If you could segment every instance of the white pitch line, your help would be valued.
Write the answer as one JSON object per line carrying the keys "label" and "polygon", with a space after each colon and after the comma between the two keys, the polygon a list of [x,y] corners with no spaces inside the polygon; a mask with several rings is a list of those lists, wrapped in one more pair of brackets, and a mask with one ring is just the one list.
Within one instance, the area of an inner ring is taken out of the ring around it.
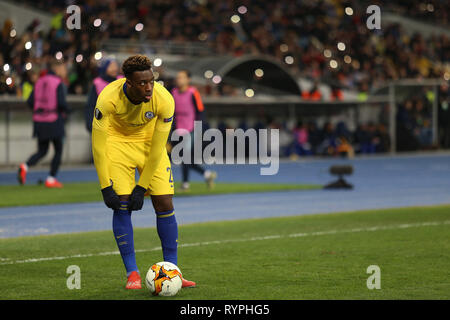
{"label": "white pitch line", "polygon": [[[450,220],[444,221],[435,221],[418,223],[402,224],[378,226],[362,228],[356,228],[340,230],[334,230],[299,233],[284,235],[276,235],[260,236],[243,239],[237,239],[217,240],[201,242],[180,244],[178,248],[189,247],[194,247],[208,245],[219,245],[228,243],[232,243],[256,241],[285,238],[292,238],[327,235],[347,233],[370,232],[384,230],[393,230],[417,227],[436,226],[446,225],[450,224]],[[76,258],[80,258],[115,255],[120,255],[119,251],[111,251],[109,252],[105,252],[73,255],[67,256],[61,256],[37,258],[32,258],[21,260],[10,261],[4,262],[0,262],[0,265],[7,265],[39,262],[46,261],[63,260]],[[156,247],[149,249],[137,249],[135,253],[142,253],[162,250],[161,247]],[[0,261],[10,260],[7,258],[2,258]]]}

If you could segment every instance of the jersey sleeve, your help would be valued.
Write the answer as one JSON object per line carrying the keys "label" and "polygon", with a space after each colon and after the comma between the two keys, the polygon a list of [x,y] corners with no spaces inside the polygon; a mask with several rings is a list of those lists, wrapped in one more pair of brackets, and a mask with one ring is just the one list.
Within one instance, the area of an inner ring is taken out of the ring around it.
{"label": "jersey sleeve", "polygon": [[169,93],[166,100],[165,98],[164,105],[161,106],[161,111],[157,113],[157,117],[151,145],[150,153],[142,172],[138,183],[141,187],[148,188],[155,172],[158,167],[163,155],[166,150],[166,145],[172,124],[175,106],[172,96]]}
{"label": "jersey sleeve", "polygon": [[85,109],[85,113],[86,127],[89,132],[93,132],[92,131],[93,113],[96,105],[97,97],[98,99],[97,93],[95,87],[95,85],[92,85],[90,91],[89,89],[87,104],[86,102]]}
{"label": "jersey sleeve", "polygon": [[195,88],[194,87],[193,96],[193,101],[196,107],[196,112],[202,112],[204,111],[204,107],[199,91]]}
{"label": "jersey sleeve", "polygon": [[94,162],[100,183],[101,189],[110,186],[109,165],[106,155],[107,130],[110,124],[110,117],[115,110],[112,103],[99,99],[95,108],[92,125],[92,149]]}
{"label": "jersey sleeve", "polygon": [[204,121],[205,116],[204,115],[204,107],[199,91],[195,88],[194,88],[192,96],[192,100],[194,104],[195,108],[195,120],[198,121]]}

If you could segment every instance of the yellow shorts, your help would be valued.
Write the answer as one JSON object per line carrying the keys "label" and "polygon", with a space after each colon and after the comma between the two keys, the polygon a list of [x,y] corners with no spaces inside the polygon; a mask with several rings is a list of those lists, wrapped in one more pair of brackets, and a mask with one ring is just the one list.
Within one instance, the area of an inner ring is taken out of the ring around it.
{"label": "yellow shorts", "polygon": [[[131,193],[136,184],[136,169],[141,173],[147,158],[149,154],[151,143],[147,142],[126,142],[108,141],[106,151],[107,156],[109,160],[109,172],[113,188],[118,195],[127,195]],[[165,152],[157,169],[148,187],[148,193],[152,195],[159,195],[174,194],[174,186],[173,177],[171,169],[171,164],[167,153]]]}

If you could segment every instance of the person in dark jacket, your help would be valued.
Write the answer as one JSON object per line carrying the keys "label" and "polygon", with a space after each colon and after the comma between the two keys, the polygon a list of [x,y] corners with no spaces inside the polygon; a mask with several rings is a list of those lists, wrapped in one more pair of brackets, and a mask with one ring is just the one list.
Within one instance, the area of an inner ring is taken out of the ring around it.
{"label": "person in dark jacket", "polygon": [[114,60],[106,59],[101,65],[99,69],[99,75],[94,80],[91,88],[88,94],[88,99],[86,104],[85,111],[86,129],[90,132],[92,132],[92,124],[94,111],[98,96],[103,89],[110,83],[118,79],[119,77],[119,67],[118,63]]}
{"label": "person in dark jacket", "polygon": [[60,188],[64,186],[56,179],[56,177],[61,161],[63,149],[63,141],[65,134],[64,124],[69,110],[66,100],[67,88],[62,79],[67,76],[67,70],[64,62],[55,59],[50,64],[49,71],[38,79],[27,101],[27,103],[33,112],[33,136],[38,138],[38,151],[34,154],[24,163],[20,164],[18,172],[18,182],[23,185],[26,181],[26,177],[29,167],[34,166],[47,154],[50,142],[54,145],[55,152],[54,156],[51,162],[50,172],[45,182],[45,186],[49,188]]}

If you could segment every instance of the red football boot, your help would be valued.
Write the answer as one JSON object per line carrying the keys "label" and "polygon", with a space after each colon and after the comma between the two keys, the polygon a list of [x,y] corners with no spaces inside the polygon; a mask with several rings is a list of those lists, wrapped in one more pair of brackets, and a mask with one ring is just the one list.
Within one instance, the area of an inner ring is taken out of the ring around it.
{"label": "red football boot", "polygon": [[23,164],[20,164],[17,177],[20,184],[23,185],[25,184],[26,180],[27,171],[28,171],[27,167],[25,163],[21,163]]}
{"label": "red football boot", "polygon": [[45,184],[46,187],[49,188],[62,188],[63,186],[63,184],[59,182],[56,178],[47,178]]}
{"label": "red football boot", "polygon": [[196,283],[192,281],[187,280],[183,278],[182,279],[182,288],[192,288],[196,287]]}
{"label": "red football boot", "polygon": [[136,271],[132,271],[127,280],[126,289],[141,289],[142,287],[140,274]]}

